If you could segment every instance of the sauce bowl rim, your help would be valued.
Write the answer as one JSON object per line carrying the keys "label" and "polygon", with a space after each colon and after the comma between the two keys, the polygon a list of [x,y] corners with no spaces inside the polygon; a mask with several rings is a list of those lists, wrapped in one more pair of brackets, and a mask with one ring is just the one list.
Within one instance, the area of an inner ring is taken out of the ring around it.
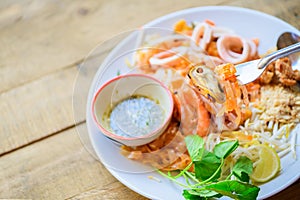
{"label": "sauce bowl rim", "polygon": [[[103,134],[110,138],[115,139],[130,141],[131,141],[149,138],[161,132],[159,130],[163,129],[166,124],[169,123],[173,113],[174,107],[174,102],[173,98],[172,93],[166,85],[161,81],[152,76],[144,74],[134,73],[130,74],[126,74],[117,76],[109,80],[103,84],[101,86],[96,92],[94,96],[93,97],[91,107],[92,105],[92,115],[93,119],[97,126]],[[158,84],[163,87],[168,96],[168,101],[171,105],[169,113],[168,111],[166,117],[164,117],[164,120],[162,124],[154,130],[142,136],[134,137],[131,138],[118,135],[108,130],[99,123],[96,114],[95,104],[98,97],[102,90],[109,85],[114,82],[127,77],[140,77],[150,79]]]}

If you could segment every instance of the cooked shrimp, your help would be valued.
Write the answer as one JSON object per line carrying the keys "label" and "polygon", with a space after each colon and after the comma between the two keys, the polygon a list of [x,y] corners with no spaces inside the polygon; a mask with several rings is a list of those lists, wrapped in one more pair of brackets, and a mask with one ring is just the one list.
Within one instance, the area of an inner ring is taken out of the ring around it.
{"label": "cooked shrimp", "polygon": [[179,111],[181,124],[180,125],[180,129],[184,135],[197,134],[203,137],[207,135],[210,127],[210,117],[209,113],[205,107],[204,104],[197,94],[190,86],[186,85],[179,90],[177,92],[175,96],[177,99],[175,105]]}
{"label": "cooked shrimp", "polygon": [[197,134],[202,137],[207,136],[209,132],[210,124],[211,121],[209,113],[205,107],[203,102],[200,102],[198,108],[198,115],[197,130]]}
{"label": "cooked shrimp", "polygon": [[180,121],[181,113],[181,108],[180,103],[177,93],[177,91],[174,95],[173,93],[174,108],[173,112],[173,116],[176,120]]}

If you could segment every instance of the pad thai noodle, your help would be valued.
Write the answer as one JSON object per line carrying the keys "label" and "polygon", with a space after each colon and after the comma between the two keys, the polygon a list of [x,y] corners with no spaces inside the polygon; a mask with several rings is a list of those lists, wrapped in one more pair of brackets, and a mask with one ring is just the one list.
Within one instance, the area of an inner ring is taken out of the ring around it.
{"label": "pad thai noodle", "polygon": [[235,75],[235,65],[244,62],[259,58],[258,50],[259,38],[245,38],[236,34],[233,30],[218,26],[210,20],[188,24],[185,20],[179,20],[174,26],[174,33],[166,36],[152,35],[147,36],[136,53],[134,58],[135,66],[143,73],[150,74],[164,82],[173,94],[175,104],[172,121],[166,131],[158,138],[148,144],[135,147],[122,146],[121,150],[122,154],[130,159],[145,163],[163,171],[183,170],[191,161],[185,145],[184,138],[188,135],[198,135],[204,138],[206,149],[211,150],[221,141],[231,139],[237,139],[240,145],[237,149],[225,162],[223,173],[230,169],[232,165],[243,154],[252,160],[254,167],[259,159],[258,152],[261,144],[274,148],[280,158],[291,152],[296,159],[296,138],[299,131],[300,107],[300,98],[298,86],[300,79],[300,72],[292,69],[289,58],[279,59],[269,65],[261,77],[255,81],[246,85],[240,85]]}

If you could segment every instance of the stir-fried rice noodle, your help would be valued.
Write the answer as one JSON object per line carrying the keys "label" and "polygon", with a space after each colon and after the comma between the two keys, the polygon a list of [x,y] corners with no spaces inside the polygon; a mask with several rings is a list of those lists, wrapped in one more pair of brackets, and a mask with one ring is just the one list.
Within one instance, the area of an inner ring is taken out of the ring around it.
{"label": "stir-fried rice noodle", "polygon": [[[185,168],[191,161],[185,146],[184,137],[190,134],[197,134],[205,138],[205,145],[208,150],[212,150],[215,145],[221,141],[226,140],[238,139],[240,144],[236,151],[226,159],[222,174],[229,172],[235,162],[241,155],[245,155],[252,160],[255,166],[259,159],[259,144],[265,144],[274,148],[280,157],[290,152],[296,157],[296,148],[297,135],[300,131],[299,121],[300,117],[300,92],[290,89],[291,84],[300,81],[300,73],[296,70],[292,71],[288,58],[278,60],[263,74],[262,79],[244,86],[240,85],[236,78],[234,65],[243,62],[258,58],[257,46],[259,40],[244,38],[237,35],[231,30],[223,27],[219,27],[209,20],[199,23],[194,23],[194,26],[188,25],[183,19],[175,23],[173,35],[161,37],[157,35],[147,36],[145,43],[140,46],[148,47],[138,51],[135,57],[136,66],[144,73],[151,74],[165,83],[173,94],[175,105],[172,121],[166,131],[159,138],[148,144],[136,147],[122,146],[122,153],[130,159],[136,160],[166,171],[171,171]],[[213,70],[226,97],[226,101],[222,103],[216,101],[209,95],[204,95],[186,75],[195,65],[203,65]],[[283,70],[282,65],[289,65],[289,70]],[[286,71],[290,74],[283,74]],[[225,64],[229,62],[233,64]]]}

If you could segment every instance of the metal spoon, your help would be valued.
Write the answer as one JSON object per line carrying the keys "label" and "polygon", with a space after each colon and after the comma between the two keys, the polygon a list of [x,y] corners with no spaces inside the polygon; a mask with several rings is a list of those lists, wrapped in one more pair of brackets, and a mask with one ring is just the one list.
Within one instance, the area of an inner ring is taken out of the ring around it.
{"label": "metal spoon", "polygon": [[[281,49],[296,43],[300,42],[300,36],[294,33],[290,32],[283,32],[279,37],[277,41],[277,49]],[[289,55],[289,57],[291,61],[293,68],[293,69],[297,67],[298,70],[300,70],[300,52]]]}
{"label": "metal spoon", "polygon": [[284,48],[293,44],[300,42],[300,36],[297,35],[297,34],[290,32],[285,32],[283,33],[282,33],[279,37],[277,41],[277,48],[280,49]]}
{"label": "metal spoon", "polygon": [[289,46],[274,52],[264,57],[264,58],[236,65],[236,70],[237,70],[236,74],[237,78],[241,83],[242,84],[246,84],[251,82],[257,79],[263,72],[268,64],[279,58],[281,58],[292,54],[298,52],[300,52],[300,42],[297,43]]}
{"label": "metal spoon", "polygon": [[[279,36],[277,43],[277,49],[281,49],[287,46],[300,42],[300,36],[294,33],[290,32],[285,32]],[[291,60],[292,68],[300,70],[300,52],[299,52],[289,55],[289,59]],[[298,92],[300,92],[300,81],[297,81],[297,84],[290,87],[293,91]]]}

